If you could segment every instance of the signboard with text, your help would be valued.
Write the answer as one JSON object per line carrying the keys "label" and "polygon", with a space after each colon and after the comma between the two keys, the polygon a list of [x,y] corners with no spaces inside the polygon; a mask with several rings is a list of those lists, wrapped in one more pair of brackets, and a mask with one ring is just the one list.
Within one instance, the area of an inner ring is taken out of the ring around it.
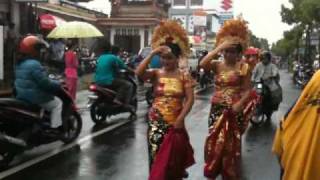
{"label": "signboard with text", "polygon": [[222,24],[227,20],[232,19],[233,19],[234,15],[233,17],[233,12],[220,12],[219,15],[219,23]]}
{"label": "signboard with text", "polygon": [[186,25],[187,21],[186,18],[188,17],[181,15],[175,15],[171,17],[173,18],[171,19],[178,21],[183,28],[186,29],[187,25],[187,23]]}

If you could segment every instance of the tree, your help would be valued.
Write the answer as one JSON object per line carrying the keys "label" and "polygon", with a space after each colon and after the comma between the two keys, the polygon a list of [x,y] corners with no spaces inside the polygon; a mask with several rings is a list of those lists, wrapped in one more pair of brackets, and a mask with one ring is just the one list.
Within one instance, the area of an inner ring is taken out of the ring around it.
{"label": "tree", "polygon": [[270,50],[269,49],[269,44],[267,39],[261,38],[256,37],[251,31],[250,34],[250,44],[251,42],[250,46],[256,47],[260,49]]}
{"label": "tree", "polygon": [[[282,21],[290,25],[295,24],[296,26],[294,27],[300,27],[292,32],[297,32],[291,34],[298,37],[294,38],[296,39],[296,47],[298,47],[300,43],[300,39],[301,39],[304,31],[305,35],[305,51],[304,58],[307,62],[311,63],[311,57],[312,51],[311,53],[310,37],[311,31],[314,29],[315,25],[318,25],[320,17],[320,1],[318,0],[289,0],[289,1],[293,6],[291,9],[287,8],[282,5],[281,10]],[[320,45],[319,43],[319,47],[320,49]],[[319,36],[320,38],[320,33]]]}

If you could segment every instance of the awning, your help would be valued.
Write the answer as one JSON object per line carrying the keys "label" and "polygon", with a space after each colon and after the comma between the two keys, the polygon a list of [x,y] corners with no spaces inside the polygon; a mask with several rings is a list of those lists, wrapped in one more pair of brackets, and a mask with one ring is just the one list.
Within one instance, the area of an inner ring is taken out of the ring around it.
{"label": "awning", "polygon": [[51,30],[55,28],[55,27],[60,25],[66,22],[65,20],[56,16],[49,14],[43,14],[39,16],[40,22],[40,29],[45,30]]}

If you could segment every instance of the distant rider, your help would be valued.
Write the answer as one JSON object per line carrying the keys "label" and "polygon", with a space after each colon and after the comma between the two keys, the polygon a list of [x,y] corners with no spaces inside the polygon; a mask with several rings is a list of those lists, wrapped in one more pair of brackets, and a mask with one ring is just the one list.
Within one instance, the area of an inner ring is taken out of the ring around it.
{"label": "distant rider", "polygon": [[116,104],[123,106],[129,111],[134,112],[134,107],[129,104],[134,91],[133,86],[130,82],[122,78],[117,77],[116,75],[120,69],[127,69],[132,71],[120,58],[111,53],[111,45],[108,41],[101,40],[98,46],[98,50],[100,55],[97,61],[96,73],[94,79],[95,79],[95,83],[101,86],[109,86],[114,89],[118,92],[113,102]]}
{"label": "distant rider", "polygon": [[267,118],[270,119],[271,117],[272,111],[277,110],[279,105],[282,100],[282,90],[279,84],[280,74],[279,76],[279,71],[276,65],[272,63],[271,62],[272,56],[270,52],[266,51],[264,53],[263,51],[261,58],[261,62],[256,65],[252,73],[252,77],[251,79],[253,83],[255,83],[262,82],[266,88],[267,91],[265,99],[271,99],[269,100],[266,108],[270,110],[271,111],[267,114]]}

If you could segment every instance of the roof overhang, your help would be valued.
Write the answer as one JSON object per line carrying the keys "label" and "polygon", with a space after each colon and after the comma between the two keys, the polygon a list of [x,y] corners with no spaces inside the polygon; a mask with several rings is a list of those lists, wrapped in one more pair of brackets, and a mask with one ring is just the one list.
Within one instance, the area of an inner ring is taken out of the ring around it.
{"label": "roof overhang", "polygon": [[160,20],[156,18],[101,18],[97,20],[97,22],[98,24],[104,26],[141,26],[155,26],[159,24],[160,22]]}

